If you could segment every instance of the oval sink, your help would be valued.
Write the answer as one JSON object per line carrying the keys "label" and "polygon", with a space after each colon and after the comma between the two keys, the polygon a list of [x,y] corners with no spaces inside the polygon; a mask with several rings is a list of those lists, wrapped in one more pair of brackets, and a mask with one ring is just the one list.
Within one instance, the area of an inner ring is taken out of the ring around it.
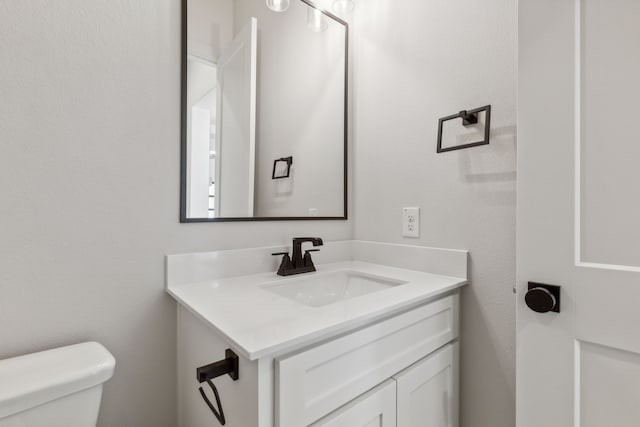
{"label": "oval sink", "polygon": [[348,299],[380,291],[406,283],[404,281],[352,271],[339,271],[326,274],[311,274],[296,278],[285,279],[276,283],[263,286],[264,289],[308,306],[315,307],[320,307]]}

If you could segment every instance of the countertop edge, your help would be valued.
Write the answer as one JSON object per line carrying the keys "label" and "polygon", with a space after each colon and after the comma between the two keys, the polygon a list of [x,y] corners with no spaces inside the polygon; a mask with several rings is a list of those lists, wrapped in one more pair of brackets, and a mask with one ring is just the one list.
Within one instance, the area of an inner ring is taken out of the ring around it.
{"label": "countertop edge", "polygon": [[456,281],[433,292],[381,309],[376,312],[365,314],[357,318],[324,328],[262,349],[251,351],[247,349],[218,327],[211,321],[201,314],[179,295],[175,289],[167,287],[166,292],[170,295],[183,307],[190,313],[210,327],[244,357],[251,361],[268,358],[273,358],[312,346],[329,339],[333,339],[345,334],[350,333],[369,325],[397,315],[445,296],[453,293],[469,283],[467,279],[445,276]]}

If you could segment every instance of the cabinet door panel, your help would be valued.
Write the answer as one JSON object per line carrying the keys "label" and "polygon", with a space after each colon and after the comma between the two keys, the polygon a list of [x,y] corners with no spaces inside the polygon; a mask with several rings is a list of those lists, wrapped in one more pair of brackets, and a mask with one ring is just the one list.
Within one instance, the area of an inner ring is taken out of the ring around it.
{"label": "cabinet door panel", "polygon": [[311,427],[396,427],[396,385],[394,380],[389,380],[362,396],[349,403],[328,416],[311,425]]}
{"label": "cabinet door panel", "polygon": [[458,427],[458,381],[457,370],[458,358],[457,349],[458,343],[453,343],[446,346],[393,377],[397,380],[397,427]]}

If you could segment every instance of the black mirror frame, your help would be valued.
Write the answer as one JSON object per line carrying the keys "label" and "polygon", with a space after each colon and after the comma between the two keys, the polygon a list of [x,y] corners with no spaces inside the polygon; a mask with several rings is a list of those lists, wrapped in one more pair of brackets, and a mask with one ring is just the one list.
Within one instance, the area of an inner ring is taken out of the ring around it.
{"label": "black mirror frame", "polygon": [[323,9],[319,8],[309,0],[299,0],[309,6],[318,10],[326,16],[345,26],[345,71],[344,94],[344,150],[343,154],[344,164],[344,179],[343,196],[344,212],[343,216],[327,217],[320,216],[314,217],[307,216],[303,217],[234,217],[212,218],[188,218],[186,214],[187,200],[187,193],[186,189],[187,181],[187,111],[186,107],[187,101],[187,0],[182,0],[181,13],[181,131],[180,158],[180,223],[225,222],[258,221],[336,220],[348,220],[348,136],[349,122],[348,99],[349,67],[349,24],[335,15]]}

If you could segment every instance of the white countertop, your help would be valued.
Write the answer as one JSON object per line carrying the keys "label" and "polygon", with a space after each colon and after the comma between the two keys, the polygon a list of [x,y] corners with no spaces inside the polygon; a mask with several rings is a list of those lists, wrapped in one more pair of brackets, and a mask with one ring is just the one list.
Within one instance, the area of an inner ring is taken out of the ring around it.
{"label": "white countertop", "polygon": [[[168,285],[168,292],[181,304],[221,334],[244,356],[251,360],[272,356],[297,349],[345,332],[407,309],[442,295],[466,284],[466,279],[428,273],[357,261],[346,261],[317,265],[318,272],[286,277],[278,276],[273,272],[236,277]],[[402,281],[407,283],[377,292],[319,307],[310,307],[264,289],[271,284],[313,275],[319,276],[342,270],[382,276]]]}

